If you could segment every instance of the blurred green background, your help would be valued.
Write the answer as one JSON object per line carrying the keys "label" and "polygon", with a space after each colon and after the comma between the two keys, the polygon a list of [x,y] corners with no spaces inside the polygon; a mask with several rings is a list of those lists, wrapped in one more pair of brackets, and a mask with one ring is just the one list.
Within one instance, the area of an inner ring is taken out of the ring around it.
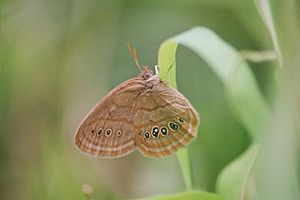
{"label": "blurred green background", "polygon": [[[94,189],[93,196],[98,199],[136,198],[158,194],[171,194],[181,192],[185,189],[176,155],[163,159],[146,158],[137,152],[123,158],[112,160],[99,159],[82,154],[74,146],[73,137],[77,127],[83,118],[99,99],[121,82],[138,75],[139,71],[132,61],[127,49],[127,42],[131,42],[138,51],[140,63],[152,66],[157,64],[157,54],[159,46],[164,40],[194,26],[205,26],[210,28],[226,41],[239,50],[251,49],[256,50],[272,49],[270,37],[256,9],[254,2],[250,0],[209,0],[155,0],[151,1],[141,0],[88,1],[72,0],[2,0],[1,5],[0,59],[1,64],[0,85],[0,199],[86,199],[81,189],[83,184],[88,184]],[[216,177],[224,167],[247,148],[251,142],[249,135],[233,116],[227,103],[222,83],[200,58],[187,49],[181,47],[178,51],[177,72],[179,90],[188,97],[202,117],[198,138],[188,146],[192,167],[194,189],[215,192]],[[274,0],[272,4],[276,25],[284,54],[288,58],[288,50],[296,49],[299,35],[299,21],[290,20],[290,9],[300,11],[297,1],[284,1]],[[251,63],[253,72],[265,98],[272,106],[277,89],[276,80],[276,62]]]}

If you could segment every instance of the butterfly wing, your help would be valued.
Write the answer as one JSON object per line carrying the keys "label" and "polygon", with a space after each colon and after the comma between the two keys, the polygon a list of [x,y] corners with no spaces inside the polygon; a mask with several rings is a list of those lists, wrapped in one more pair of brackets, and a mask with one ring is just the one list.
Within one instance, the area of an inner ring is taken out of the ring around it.
{"label": "butterfly wing", "polygon": [[165,83],[161,82],[139,96],[134,109],[134,116],[133,123],[135,134],[135,141],[137,149],[144,155],[154,157],[164,157],[170,155],[178,149],[187,145],[192,139],[196,137],[199,124],[199,117],[197,112],[186,98],[179,92],[169,87]]}
{"label": "butterfly wing", "polygon": [[133,138],[134,129],[132,123],[132,108],[136,99],[145,89],[143,82],[138,78],[131,79],[121,84],[114,89],[99,102],[96,105],[85,118],[80,125],[75,136],[75,144],[82,151],[99,157],[110,158],[120,157],[128,154],[134,150],[135,146]]}

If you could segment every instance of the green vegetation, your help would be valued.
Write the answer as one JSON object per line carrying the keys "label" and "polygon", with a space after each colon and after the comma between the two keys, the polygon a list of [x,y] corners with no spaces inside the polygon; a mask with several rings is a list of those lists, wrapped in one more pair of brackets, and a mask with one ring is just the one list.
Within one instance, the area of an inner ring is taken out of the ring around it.
{"label": "green vegetation", "polygon": [[[142,1],[131,0],[105,1],[79,1],[65,0],[57,1],[38,0],[6,1],[0,3],[0,63],[0,199],[74,199],[138,199],[165,200],[169,199],[232,200],[300,200],[300,67],[300,2],[294,0],[278,1],[259,0],[247,1],[232,0]],[[126,46],[129,41],[138,50],[140,62],[152,66],[159,64],[161,78],[186,96],[200,113],[201,123],[197,138],[185,149],[178,151],[176,155],[161,159],[146,158],[136,152],[124,158],[107,160],[87,156],[76,149],[73,143],[73,135],[80,121],[94,104],[111,89],[123,81],[136,76],[139,72],[132,62]]]}

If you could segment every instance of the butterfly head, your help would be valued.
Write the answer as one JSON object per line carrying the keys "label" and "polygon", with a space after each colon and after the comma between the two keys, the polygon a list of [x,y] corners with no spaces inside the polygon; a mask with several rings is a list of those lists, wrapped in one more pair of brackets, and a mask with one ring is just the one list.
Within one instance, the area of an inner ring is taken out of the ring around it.
{"label": "butterfly head", "polygon": [[140,76],[145,80],[146,80],[153,76],[154,75],[152,70],[147,66],[144,66],[141,72]]}

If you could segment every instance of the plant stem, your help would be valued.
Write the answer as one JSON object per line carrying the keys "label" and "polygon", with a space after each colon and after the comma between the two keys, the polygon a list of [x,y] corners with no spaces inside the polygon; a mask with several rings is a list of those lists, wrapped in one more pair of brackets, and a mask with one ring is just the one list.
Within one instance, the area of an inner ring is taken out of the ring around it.
{"label": "plant stem", "polygon": [[192,190],[192,181],[191,168],[189,159],[187,149],[185,148],[183,149],[178,150],[177,155],[178,160],[181,168],[181,170],[185,184],[187,192],[188,191]]}

